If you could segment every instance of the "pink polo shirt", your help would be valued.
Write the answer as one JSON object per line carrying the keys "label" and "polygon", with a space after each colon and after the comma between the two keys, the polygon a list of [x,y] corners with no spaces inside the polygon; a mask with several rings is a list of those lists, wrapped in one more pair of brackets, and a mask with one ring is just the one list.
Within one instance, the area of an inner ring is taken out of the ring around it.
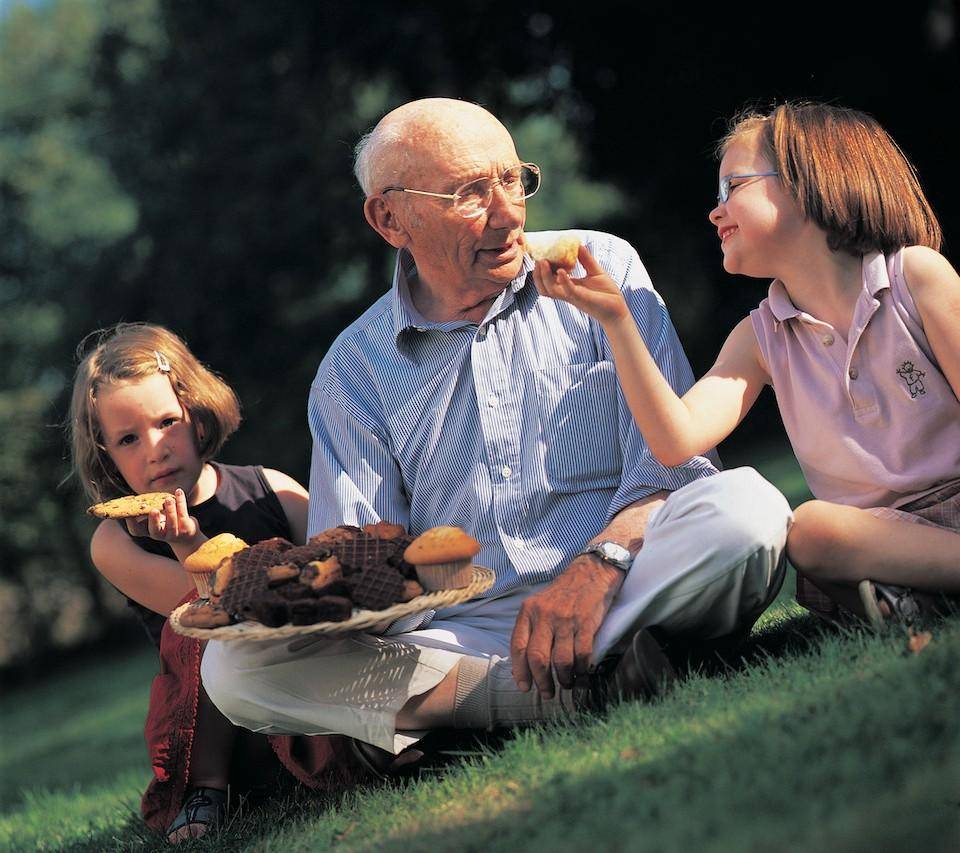
{"label": "pink polo shirt", "polygon": [[947,482],[960,479],[960,403],[941,371],[930,348],[919,315],[903,275],[901,249],[888,258],[876,252],[863,257],[863,285],[849,331],[838,330],[795,307],[779,279],[772,282],[767,297],[750,316],[772,383],[786,430],[812,493],[819,499],[863,508],[904,504]]}

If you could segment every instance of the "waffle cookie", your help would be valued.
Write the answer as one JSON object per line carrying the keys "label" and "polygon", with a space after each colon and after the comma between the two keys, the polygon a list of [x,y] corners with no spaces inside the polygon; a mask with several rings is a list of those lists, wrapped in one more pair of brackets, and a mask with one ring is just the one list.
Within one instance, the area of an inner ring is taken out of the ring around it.
{"label": "waffle cookie", "polygon": [[333,552],[338,558],[346,575],[374,566],[384,565],[399,552],[400,544],[397,539],[384,539],[361,530],[348,538],[344,537],[334,548]]}
{"label": "waffle cookie", "polygon": [[[284,539],[277,537],[260,542],[230,556],[230,577],[220,593],[218,601],[219,605],[229,613],[244,614],[246,608],[267,592],[269,580],[267,572],[270,567],[286,562],[283,555],[293,547],[291,543]],[[217,582],[214,589],[219,589],[221,585]]]}
{"label": "waffle cookie", "polygon": [[358,606],[373,610],[381,610],[400,600],[404,591],[404,578],[394,567],[381,564],[375,564],[349,576],[346,581],[351,591],[351,597]]}

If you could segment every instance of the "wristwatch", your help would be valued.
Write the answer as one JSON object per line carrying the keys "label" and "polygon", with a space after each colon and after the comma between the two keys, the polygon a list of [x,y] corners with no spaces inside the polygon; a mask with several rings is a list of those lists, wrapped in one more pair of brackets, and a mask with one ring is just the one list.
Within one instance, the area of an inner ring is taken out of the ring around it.
{"label": "wristwatch", "polygon": [[632,564],[634,555],[627,549],[619,544],[612,541],[602,541],[591,543],[582,550],[579,555],[592,555],[625,573],[629,572]]}

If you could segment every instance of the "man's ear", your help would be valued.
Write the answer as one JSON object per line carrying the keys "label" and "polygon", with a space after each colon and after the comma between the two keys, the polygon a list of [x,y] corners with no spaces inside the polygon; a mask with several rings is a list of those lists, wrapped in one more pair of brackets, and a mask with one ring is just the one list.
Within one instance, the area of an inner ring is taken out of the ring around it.
{"label": "man's ear", "polygon": [[409,235],[406,228],[381,195],[374,195],[367,198],[364,203],[364,214],[367,221],[389,244],[399,249],[405,248],[409,242]]}

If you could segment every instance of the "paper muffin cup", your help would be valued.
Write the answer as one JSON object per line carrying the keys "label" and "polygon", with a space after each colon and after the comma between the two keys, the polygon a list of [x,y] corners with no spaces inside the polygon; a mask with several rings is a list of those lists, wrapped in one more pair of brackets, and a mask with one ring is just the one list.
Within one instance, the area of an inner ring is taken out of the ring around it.
{"label": "paper muffin cup", "polygon": [[209,599],[211,597],[212,587],[216,572],[191,572],[190,575],[196,587],[199,598]]}
{"label": "paper muffin cup", "polygon": [[457,589],[469,586],[473,578],[473,568],[470,560],[426,565],[419,565],[415,567],[420,582],[426,590],[434,591],[448,589]]}

